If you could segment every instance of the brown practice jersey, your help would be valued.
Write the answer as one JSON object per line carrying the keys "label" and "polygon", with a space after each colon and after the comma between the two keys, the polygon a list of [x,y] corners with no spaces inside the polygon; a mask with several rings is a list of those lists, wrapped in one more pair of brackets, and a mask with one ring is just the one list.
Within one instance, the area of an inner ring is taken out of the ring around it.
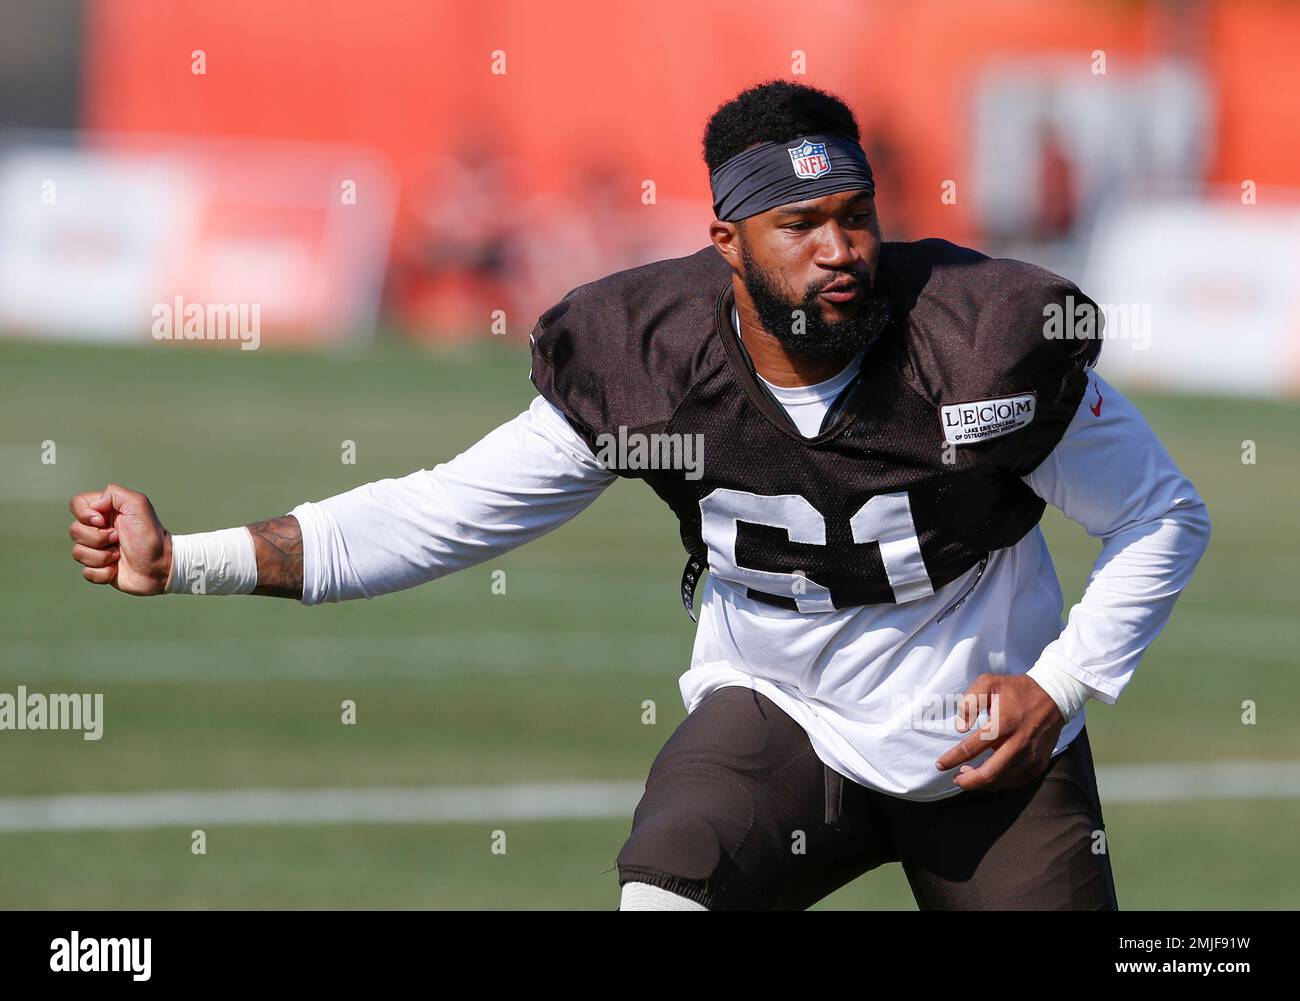
{"label": "brown practice jersey", "polygon": [[[626,270],[576,288],[542,315],[533,333],[532,380],[601,458],[622,475],[644,479],[676,514],[689,559],[682,589],[688,608],[703,568],[760,601],[808,612],[923,598],[980,564],[991,551],[1015,544],[1040,521],[1045,503],[1022,481],[1059,442],[1081,402],[1100,343],[1100,312],[1071,282],[1025,262],[992,258],[941,239],[882,245],[876,285],[891,300],[892,322],[862,358],[861,373],[819,434],[806,439],[755,376],[732,325],[732,270],[711,245],[692,255]],[[698,465],[675,461],[698,446]]]}

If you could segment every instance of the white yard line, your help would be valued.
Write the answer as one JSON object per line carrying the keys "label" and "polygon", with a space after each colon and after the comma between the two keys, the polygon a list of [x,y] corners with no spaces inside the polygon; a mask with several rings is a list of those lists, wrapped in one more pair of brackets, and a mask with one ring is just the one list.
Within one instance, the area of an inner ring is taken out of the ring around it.
{"label": "white yard line", "polygon": [[629,817],[642,789],[642,782],[594,782],[466,787],[216,791],[173,791],[150,793],[88,795],[0,799],[0,832],[205,826],[487,822],[518,820],[560,820]]}
{"label": "white yard line", "polygon": [[[629,819],[644,784],[634,781],[456,787],[292,790],[230,790],[95,794],[0,799],[0,832],[70,831],[144,828],[266,825],[490,823],[543,820]],[[1257,762],[1245,761],[1111,766],[1098,769],[1103,804],[1207,800],[1300,798],[1300,762]]]}
{"label": "white yard line", "polygon": [[1129,803],[1247,799],[1300,799],[1300,761],[1208,761],[1200,763],[1173,763],[1098,767],[1098,784],[1104,809],[1106,802]]}
{"label": "white yard line", "polygon": [[382,636],[284,636],[248,640],[227,638],[123,640],[109,638],[42,642],[17,641],[0,644],[0,663],[9,682],[0,681],[0,692],[22,683],[31,690],[52,684],[112,683],[116,684],[359,681],[392,680],[434,680],[446,677],[515,676],[663,671],[665,665],[683,661],[677,646],[669,646],[660,632],[620,631],[618,654],[610,652],[608,628],[556,630],[540,638],[535,628],[500,628],[487,633],[481,630],[455,630]]}

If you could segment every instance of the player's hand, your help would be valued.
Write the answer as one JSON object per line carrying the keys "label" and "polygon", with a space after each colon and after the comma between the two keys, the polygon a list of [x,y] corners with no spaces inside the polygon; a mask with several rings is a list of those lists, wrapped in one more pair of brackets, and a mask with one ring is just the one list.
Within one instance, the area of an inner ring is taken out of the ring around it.
{"label": "player's hand", "polygon": [[145,596],[164,593],[170,575],[172,558],[171,537],[159,520],[146,495],[109,483],[103,490],[76,494],[68,506],[75,518],[68,531],[73,541],[72,557],[83,566],[83,577],[94,584],[109,584],[126,594]]}
{"label": "player's hand", "polygon": [[971,729],[981,709],[988,711],[989,721],[937,759],[936,767],[943,772],[976,757],[991,748],[996,749],[979,767],[965,766],[954,779],[955,784],[966,790],[998,790],[1014,788],[1034,779],[1046,770],[1065,720],[1052,698],[1031,678],[1025,675],[1004,675],[985,673],[976,678],[958,703],[957,730],[963,733]]}

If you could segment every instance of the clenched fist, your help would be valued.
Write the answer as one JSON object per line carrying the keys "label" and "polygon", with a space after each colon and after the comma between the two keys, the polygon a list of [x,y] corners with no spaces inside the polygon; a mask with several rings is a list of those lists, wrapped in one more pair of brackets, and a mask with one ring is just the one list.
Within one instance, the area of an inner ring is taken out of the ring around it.
{"label": "clenched fist", "polygon": [[83,566],[83,578],[95,584],[108,584],[125,593],[144,597],[164,593],[170,575],[172,559],[171,537],[159,520],[150,501],[145,495],[110,483],[103,490],[77,494],[70,500],[70,510],[75,519],[68,532],[74,543],[72,557]]}

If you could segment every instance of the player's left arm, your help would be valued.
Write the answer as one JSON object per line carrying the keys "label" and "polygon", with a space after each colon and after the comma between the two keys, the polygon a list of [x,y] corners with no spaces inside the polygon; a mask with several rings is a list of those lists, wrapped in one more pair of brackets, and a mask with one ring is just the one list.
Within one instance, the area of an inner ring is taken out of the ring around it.
{"label": "player's left arm", "polygon": [[1047,646],[1028,675],[981,675],[967,693],[958,727],[964,732],[974,721],[975,696],[993,697],[998,709],[994,739],[983,726],[941,757],[936,764],[944,771],[993,747],[997,749],[979,767],[962,772],[953,780],[965,789],[1006,788],[1026,782],[1045,769],[1062,727],[1089,697],[1113,705],[1130,680],[1144,651],[1161,631],[1208,544],[1211,523],[1204,501],[1168,454],[1136,407],[1093,371],[1088,374],[1089,386],[1064,436],[1044,461],[1022,479],[1040,496],[1103,543],[1085,590],[1059,637]]}

